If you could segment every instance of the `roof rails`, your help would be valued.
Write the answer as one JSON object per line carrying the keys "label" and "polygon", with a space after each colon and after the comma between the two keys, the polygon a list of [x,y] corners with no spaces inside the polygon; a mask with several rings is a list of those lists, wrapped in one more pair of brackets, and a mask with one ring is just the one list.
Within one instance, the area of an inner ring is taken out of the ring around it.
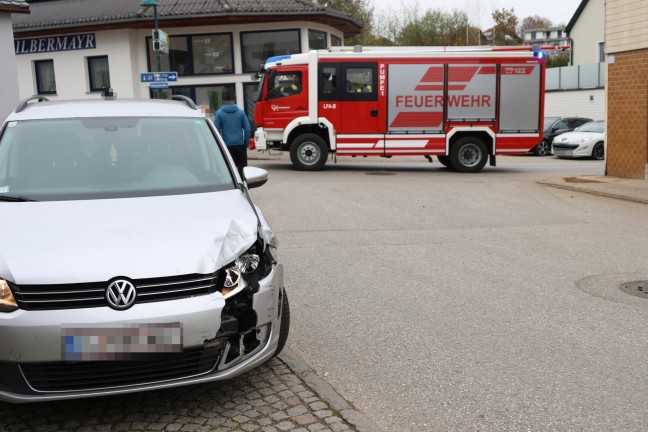
{"label": "roof rails", "polygon": [[35,95],[25,99],[21,100],[17,106],[15,112],[18,113],[24,111],[27,107],[30,101],[36,100],[39,102],[46,102],[50,100],[43,96],[39,96]]}
{"label": "roof rails", "polygon": [[185,103],[189,108],[198,110],[198,108],[194,102],[193,100],[186,96],[182,95],[177,95],[177,94],[171,96],[171,100],[177,100]]}

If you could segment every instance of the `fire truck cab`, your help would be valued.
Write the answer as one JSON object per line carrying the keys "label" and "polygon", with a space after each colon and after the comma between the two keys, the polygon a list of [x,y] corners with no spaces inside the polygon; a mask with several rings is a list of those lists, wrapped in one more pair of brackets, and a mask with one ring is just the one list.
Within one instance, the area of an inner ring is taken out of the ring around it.
{"label": "fire truck cab", "polygon": [[542,140],[542,127],[544,92],[544,52],[530,47],[402,48],[343,48],[336,50],[323,50],[269,58],[262,68],[255,113],[255,146],[257,150],[274,149],[289,151],[293,165],[300,170],[318,170],[323,168],[330,152],[340,156],[377,156],[388,157],[402,155],[436,156],[442,164],[460,172],[479,172],[489,160],[494,167],[497,154],[513,155],[526,153]]}

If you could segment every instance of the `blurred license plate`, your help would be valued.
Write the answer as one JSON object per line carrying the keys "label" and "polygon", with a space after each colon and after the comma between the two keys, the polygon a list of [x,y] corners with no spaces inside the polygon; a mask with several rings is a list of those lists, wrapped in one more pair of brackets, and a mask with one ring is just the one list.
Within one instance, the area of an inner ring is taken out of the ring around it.
{"label": "blurred license plate", "polygon": [[90,361],[150,359],[158,355],[182,352],[182,324],[178,322],[172,323],[138,324],[124,324],[120,326],[74,327],[62,326],[61,340],[63,361]]}

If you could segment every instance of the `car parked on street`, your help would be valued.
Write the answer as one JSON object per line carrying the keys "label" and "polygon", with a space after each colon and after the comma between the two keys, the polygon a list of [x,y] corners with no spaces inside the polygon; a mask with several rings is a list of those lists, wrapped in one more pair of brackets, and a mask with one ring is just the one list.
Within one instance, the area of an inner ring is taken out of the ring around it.
{"label": "car parked on street", "polygon": [[577,117],[545,117],[544,120],[543,133],[544,139],[530,151],[537,156],[545,156],[552,153],[552,142],[555,137],[564,133],[572,131],[576,128],[584,124],[592,121],[593,119]]}
{"label": "car parked on street", "polygon": [[255,206],[247,189],[263,185],[269,177],[265,170],[247,166],[241,179],[215,127],[189,98],[174,95],[174,100],[116,100],[107,93],[105,100],[55,101],[40,97],[26,99],[5,119],[0,130],[0,370],[0,401],[27,402],[117,394],[233,378],[269,360],[283,349],[289,330],[289,305],[283,282],[283,266],[277,263],[277,241],[261,211]]}
{"label": "car parked on street", "polygon": [[605,158],[604,137],[604,121],[593,121],[579,127],[572,132],[566,133],[554,138],[553,144],[554,154],[558,158],[569,157],[586,157],[601,161]]}

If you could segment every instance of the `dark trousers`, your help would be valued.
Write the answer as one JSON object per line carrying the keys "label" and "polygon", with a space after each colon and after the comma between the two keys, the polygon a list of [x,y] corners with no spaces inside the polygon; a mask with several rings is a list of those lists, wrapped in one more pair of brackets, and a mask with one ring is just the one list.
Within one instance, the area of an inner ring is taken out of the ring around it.
{"label": "dark trousers", "polygon": [[243,145],[236,146],[228,146],[227,148],[240,174],[241,178],[243,178],[243,167],[247,166],[247,146]]}

